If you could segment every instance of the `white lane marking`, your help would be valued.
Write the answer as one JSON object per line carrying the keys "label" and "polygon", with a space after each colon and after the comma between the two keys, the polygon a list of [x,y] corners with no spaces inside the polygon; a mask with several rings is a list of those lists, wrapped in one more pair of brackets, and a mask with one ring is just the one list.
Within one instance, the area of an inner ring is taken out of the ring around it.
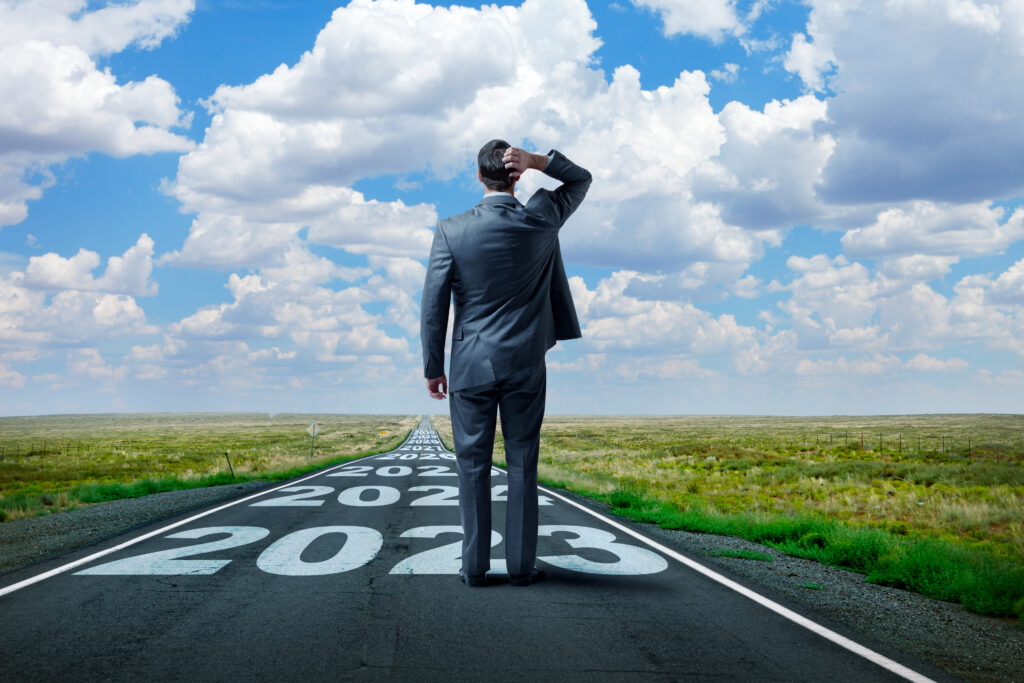
{"label": "white lane marking", "polygon": [[935,683],[935,681],[820,624],[809,619],[741,585],[705,566],[684,556],[665,546],[611,519],[545,487],[538,485],[538,489],[553,496],[614,527],[691,568],[696,571],[815,633],[899,676],[918,683]]}
{"label": "white lane marking", "polygon": [[[277,486],[225,504],[160,528],[112,547],[79,559],[0,589],[0,597],[6,595],[107,555],[131,546],[135,544],[228,508],[309,480],[346,466],[364,459],[378,457],[380,454],[373,454],[342,463],[324,470],[320,470],[304,478]],[[400,448],[406,444],[408,440],[397,448]]]}
{"label": "white lane marking", "polygon": [[906,679],[922,683],[935,681],[897,662],[819,624],[759,594],[635,531],[584,506],[542,486],[538,488],[628,534],[719,583],[737,592],[788,619]]}

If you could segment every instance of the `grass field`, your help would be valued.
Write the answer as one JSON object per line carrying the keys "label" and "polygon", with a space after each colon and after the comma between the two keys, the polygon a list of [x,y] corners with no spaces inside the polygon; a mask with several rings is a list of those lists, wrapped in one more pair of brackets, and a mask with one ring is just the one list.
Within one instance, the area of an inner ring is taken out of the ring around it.
{"label": "grass field", "polygon": [[[541,481],[606,501],[628,516],[667,527],[738,536],[775,546],[785,552],[866,573],[870,581],[907,588],[941,599],[959,601],[973,611],[998,616],[1024,616],[1024,415],[927,415],[921,416],[806,418],[730,417],[546,416],[542,431],[539,473]],[[453,446],[448,416],[433,416],[433,424],[449,447]],[[505,462],[499,427],[494,460]]]}
{"label": "grass field", "polygon": [[[739,536],[774,546],[784,552],[863,572],[870,580],[960,602],[973,611],[998,616],[1024,616],[1024,415],[946,415],[839,418],[547,416],[543,427],[539,473],[542,481],[608,502],[626,516],[672,528]],[[367,415],[145,414],[0,418],[0,521],[74,508],[85,504],[169,490],[257,479],[284,479],[324,465],[396,447],[419,422],[417,416]],[[434,416],[433,424],[449,447],[453,447],[448,416]],[[315,420],[323,426],[313,454],[305,427]],[[495,461],[504,464],[500,432],[496,440]]]}
{"label": "grass field", "polygon": [[[390,415],[186,414],[153,414],[79,415],[0,418],[0,521],[74,508],[85,504],[164,491],[258,479],[282,479],[335,462],[395,448],[418,423],[419,417]],[[311,440],[304,429],[315,420],[322,428],[311,454]]]}

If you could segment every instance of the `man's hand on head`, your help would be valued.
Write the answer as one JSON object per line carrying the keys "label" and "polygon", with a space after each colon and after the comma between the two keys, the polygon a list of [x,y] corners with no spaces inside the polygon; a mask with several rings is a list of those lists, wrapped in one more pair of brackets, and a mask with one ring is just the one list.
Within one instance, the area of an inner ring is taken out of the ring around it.
{"label": "man's hand on head", "polygon": [[427,380],[426,383],[428,391],[431,397],[440,400],[445,399],[448,386],[446,374],[441,375],[443,376]]}
{"label": "man's hand on head", "polygon": [[510,176],[514,179],[518,180],[525,171],[531,168],[542,170],[546,167],[547,161],[547,157],[543,155],[533,154],[516,147],[510,147],[505,150],[503,157],[503,161],[505,169],[510,169]]}

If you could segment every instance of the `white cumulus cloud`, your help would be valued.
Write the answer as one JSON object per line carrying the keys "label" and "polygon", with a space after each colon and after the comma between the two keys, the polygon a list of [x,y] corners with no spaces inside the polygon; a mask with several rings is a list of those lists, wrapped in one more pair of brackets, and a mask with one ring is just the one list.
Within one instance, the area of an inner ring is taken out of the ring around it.
{"label": "white cumulus cloud", "polygon": [[[471,183],[476,151],[484,141],[499,135],[516,144],[527,138],[543,151],[554,146],[592,171],[596,179],[586,202],[563,233],[562,244],[567,261],[641,269],[680,268],[697,261],[747,264],[760,257],[766,244],[776,244],[786,217],[815,211],[808,193],[829,143],[810,132],[825,110],[813,97],[769,106],[764,114],[742,116],[737,106],[719,118],[708,103],[709,85],[704,73],[682,71],[672,85],[644,91],[636,67],[622,64],[608,77],[593,65],[596,24],[583,0],[526,0],[520,7],[434,7],[402,0],[359,0],[336,10],[310,49],[293,65],[283,65],[249,84],[220,87],[207,101],[214,118],[201,143],[180,161],[177,177],[166,189],[197,215],[189,238],[178,254],[179,263],[217,267],[260,266],[285,248],[307,226],[306,240],[361,254],[425,258],[436,213],[434,206],[377,200],[351,189],[356,180],[377,174],[429,173],[444,181],[461,174]],[[746,142],[719,162],[719,172],[736,202],[725,216],[704,181],[700,195],[693,190],[694,170],[720,154],[727,137],[721,118]],[[801,160],[812,160],[810,172],[778,167],[777,152],[799,143]],[[495,44],[531,45],[514,60],[493,57]],[[522,199],[550,180],[528,174],[522,185]],[[744,190],[760,195],[742,206],[738,196]]]}
{"label": "white cumulus cloud", "polygon": [[[169,129],[190,125],[191,114],[182,111],[172,85],[156,76],[121,84],[109,69],[99,69],[94,58],[123,50],[131,44],[150,49],[175,32],[193,10],[193,0],[147,0],[127,5],[115,3],[98,9],[83,0],[55,0],[48,2],[21,0],[0,3],[0,123],[0,225],[19,223],[27,214],[27,201],[38,198],[52,179],[47,169],[70,158],[97,151],[120,157],[164,151],[184,151],[192,148],[191,140]],[[30,177],[41,172],[43,183]]]}
{"label": "white cumulus cloud", "polygon": [[719,42],[726,36],[744,33],[744,25],[737,14],[735,4],[732,0],[633,0],[634,5],[658,12],[663,20],[663,30],[666,35],[681,34],[691,34]]}
{"label": "white cumulus cloud", "polygon": [[0,386],[6,386],[14,388],[22,388],[25,384],[25,376],[11,368],[9,364],[0,362]]}
{"label": "white cumulus cloud", "polygon": [[172,37],[189,18],[195,6],[194,0],[138,0],[126,3],[110,3],[103,7],[96,8],[97,3],[84,0],[6,0],[0,7],[0,43],[10,43],[29,36],[58,45],[73,45],[92,55],[103,55],[119,52],[132,45],[146,49],[155,47],[168,37]]}
{"label": "white cumulus cloud", "polygon": [[157,292],[157,283],[151,279],[154,241],[144,232],[135,244],[121,256],[109,257],[104,274],[96,279],[91,272],[101,264],[98,253],[83,249],[69,259],[52,252],[30,258],[25,273],[24,284],[28,287],[47,291],[72,290],[86,290],[130,294],[136,296],[154,296]]}
{"label": "white cumulus cloud", "polygon": [[945,256],[974,256],[1002,250],[1014,242],[1024,238],[1024,209],[1017,209],[1004,221],[1005,209],[981,203],[954,205],[917,201],[904,208],[893,208],[881,211],[872,225],[847,231],[841,239],[845,253],[854,258],[872,258],[922,255]]}
{"label": "white cumulus cloud", "polygon": [[1018,85],[1024,77],[1024,50],[1020,39],[1024,17],[1019,0],[977,2],[970,0],[864,0],[857,2],[810,0],[811,12],[806,33],[795,36],[784,67],[799,75],[809,88],[835,92],[829,101],[829,131],[836,139],[836,146],[823,172],[818,194],[830,203],[849,204],[903,201],[913,199],[965,202],[1012,196],[1024,190],[1024,132],[1020,112],[1024,111],[1024,91]]}

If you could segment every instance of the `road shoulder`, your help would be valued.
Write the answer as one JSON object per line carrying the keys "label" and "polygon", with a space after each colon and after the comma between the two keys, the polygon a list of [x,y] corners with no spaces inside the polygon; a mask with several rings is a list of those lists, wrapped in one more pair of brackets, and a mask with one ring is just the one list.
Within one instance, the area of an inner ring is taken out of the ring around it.
{"label": "road shoulder", "polygon": [[[868,637],[911,655],[968,681],[1012,681],[1017,679],[1024,656],[1024,631],[1011,619],[992,618],[969,612],[960,604],[938,600],[905,590],[868,583],[862,574],[787,555],[771,547],[736,537],[663,529],[654,524],[639,523],[615,514],[612,506],[560,489],[551,489],[617,521],[629,524],[656,541],[674,550],[698,557],[704,564],[743,579],[745,583],[761,586],[828,617]],[[727,551],[751,551],[772,556],[773,562],[709,555],[723,549]],[[802,588],[808,583],[822,587],[818,589]]]}
{"label": "road shoulder", "polygon": [[274,483],[267,481],[253,481],[235,484],[164,492],[142,497],[116,500],[58,513],[4,522],[0,526],[0,576],[105,540],[176,515],[253,493]]}
{"label": "road shoulder", "polygon": [[[561,489],[552,489],[578,503],[635,527],[657,542],[700,559],[704,563],[753,586],[763,587],[882,643],[926,661],[954,675],[970,681],[1012,681],[1019,672],[1019,662],[1024,660],[1024,632],[1011,620],[995,619],[971,613],[958,604],[936,600],[908,591],[866,583],[863,575],[783,554],[773,548],[739,538],[665,529],[616,516],[612,507]],[[0,524],[0,576],[103,541],[132,530],[194,510],[254,493],[273,482],[249,482],[241,484],[166,492],[140,498],[113,501],[71,511]],[[717,549],[754,551],[774,557],[771,562],[708,555]],[[808,584],[819,585],[820,589],[803,588]]]}

